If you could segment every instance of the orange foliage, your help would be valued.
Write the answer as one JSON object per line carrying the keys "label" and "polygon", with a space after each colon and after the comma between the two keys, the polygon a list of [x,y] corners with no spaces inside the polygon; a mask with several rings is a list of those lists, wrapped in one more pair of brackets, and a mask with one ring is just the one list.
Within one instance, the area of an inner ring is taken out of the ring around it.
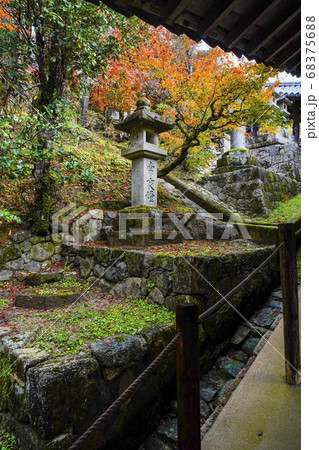
{"label": "orange foliage", "polygon": [[[239,60],[231,53],[226,53],[219,48],[204,50],[185,36],[177,38],[163,27],[152,29],[150,38],[146,43],[141,45],[138,52],[126,51],[119,61],[110,61],[109,66],[105,73],[100,75],[93,89],[91,101],[99,106],[101,110],[108,108],[128,113],[135,107],[136,101],[140,96],[147,96],[159,112],[178,125],[178,130],[170,133],[166,133],[161,136],[177,154],[186,137],[202,140],[200,145],[211,144],[211,138],[221,136],[228,130],[233,129],[252,119],[257,119],[261,124],[269,119],[268,105],[274,90],[263,88],[267,79],[276,73],[273,69],[250,62],[243,58]],[[192,130],[203,128],[200,133],[192,134]],[[210,119],[209,127],[203,126]],[[213,115],[216,119],[210,120]]]}
{"label": "orange foliage", "polygon": [[5,7],[9,4],[9,0],[1,0],[0,5],[0,28],[5,29],[9,30],[7,31],[11,31],[15,28],[13,24],[12,25],[12,20],[8,13],[7,12]]}

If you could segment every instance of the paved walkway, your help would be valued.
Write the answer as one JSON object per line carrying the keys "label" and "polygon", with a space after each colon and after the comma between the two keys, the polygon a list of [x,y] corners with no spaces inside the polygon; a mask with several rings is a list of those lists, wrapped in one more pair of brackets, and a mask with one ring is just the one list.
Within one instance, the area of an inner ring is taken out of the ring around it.
{"label": "paved walkway", "polygon": [[[289,450],[300,449],[301,429],[300,417],[301,413],[301,386],[288,386],[284,380],[285,375],[284,360],[270,345],[266,344],[231,397],[202,441],[202,450],[244,450],[248,449]],[[270,337],[269,342],[282,354],[284,353],[283,334],[283,320],[279,324]]]}

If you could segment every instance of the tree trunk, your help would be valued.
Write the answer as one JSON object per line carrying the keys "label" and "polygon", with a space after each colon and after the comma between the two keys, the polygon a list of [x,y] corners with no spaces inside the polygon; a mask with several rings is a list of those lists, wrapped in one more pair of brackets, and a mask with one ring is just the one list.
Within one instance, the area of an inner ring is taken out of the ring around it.
{"label": "tree trunk", "polygon": [[188,154],[188,151],[191,146],[191,144],[187,144],[182,147],[180,155],[161,169],[159,170],[158,175],[159,178],[162,178],[168,174],[185,160]]}
{"label": "tree trunk", "polygon": [[33,175],[35,181],[34,185],[35,187],[34,210],[32,219],[34,232],[39,235],[48,235],[50,226],[50,206],[51,180],[50,175],[51,159],[42,157],[40,151],[34,163]]}
{"label": "tree trunk", "polygon": [[[48,235],[50,231],[51,205],[51,147],[54,134],[54,130],[53,126],[55,118],[55,100],[62,98],[65,71],[65,59],[63,52],[59,54],[59,47],[57,42],[52,42],[50,51],[52,58],[49,62],[47,73],[45,69],[44,44],[44,36],[38,31],[36,35],[38,50],[36,54],[39,74],[40,86],[40,95],[36,106],[38,111],[43,115],[42,117],[46,122],[48,129],[40,131],[41,137],[37,145],[37,154],[34,160],[34,166],[33,170],[35,194],[34,209],[31,214],[32,226],[34,233],[41,235]],[[52,109],[49,113],[47,108]]]}

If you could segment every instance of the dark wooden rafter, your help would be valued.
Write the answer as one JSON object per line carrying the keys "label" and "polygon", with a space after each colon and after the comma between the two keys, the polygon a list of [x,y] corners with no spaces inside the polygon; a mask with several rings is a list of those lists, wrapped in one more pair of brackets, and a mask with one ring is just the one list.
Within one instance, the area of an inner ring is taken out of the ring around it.
{"label": "dark wooden rafter", "polygon": [[269,3],[269,0],[265,0],[261,2],[239,21],[229,33],[225,37],[224,41],[227,46],[232,47],[249,31],[272,10],[283,0],[274,0]]}
{"label": "dark wooden rafter", "polygon": [[301,35],[300,24],[301,23],[295,23],[291,28],[283,32],[280,36],[275,39],[274,45],[270,46],[268,50],[267,51],[263,53],[263,58],[265,62],[271,61],[277,54],[285,48],[298,37]]}
{"label": "dark wooden rafter", "polygon": [[208,11],[205,17],[200,23],[198,27],[198,32],[202,37],[206,37],[213,28],[217,26],[224,17],[232,10],[235,5],[240,0],[221,0]]}
{"label": "dark wooden rafter", "polygon": [[287,67],[287,63],[289,62],[289,67],[293,67],[299,65],[301,61],[301,50],[297,51],[286,60],[282,63],[281,64],[282,67]]}
{"label": "dark wooden rafter", "polygon": [[169,0],[165,5],[161,12],[161,17],[164,22],[171,25],[180,15],[188,6],[191,2],[193,0]]}
{"label": "dark wooden rafter", "polygon": [[291,45],[287,51],[284,50],[282,55],[279,57],[275,59],[276,64],[277,64],[280,66],[285,66],[287,62],[299,53],[300,53],[300,39],[299,39],[292,45]]}
{"label": "dark wooden rafter", "polygon": [[[295,48],[295,50],[300,50],[300,38],[301,32],[300,32],[295,35],[294,39],[289,40],[288,42],[289,46],[287,50],[286,51],[286,55],[289,55],[292,48]],[[299,44],[299,48],[298,45],[298,44],[292,47],[291,45],[294,40],[298,39]],[[273,55],[272,57],[267,59],[267,61],[270,61],[271,64],[271,61],[278,61],[278,59],[274,58],[274,56]],[[292,56],[293,56],[297,53],[294,51]],[[284,59],[284,63],[286,60],[287,59]],[[281,60],[279,57],[279,62]],[[285,48],[287,47],[286,45]]]}
{"label": "dark wooden rafter", "polygon": [[253,42],[247,47],[246,52],[249,54],[254,54],[280,32],[285,28],[300,14],[301,10],[300,4],[298,1],[293,3],[299,3],[299,6],[295,9],[291,8],[287,10],[286,14],[280,17],[267,27],[259,31],[257,38],[253,40]]}
{"label": "dark wooden rafter", "polygon": [[292,66],[291,66],[290,70],[295,71],[298,73],[301,73],[301,61],[299,60]]}
{"label": "dark wooden rafter", "polygon": [[176,24],[177,23],[191,30],[196,32],[198,28],[198,24],[200,23],[200,18],[194,14],[189,12],[189,11],[184,10],[179,16],[176,20]]}

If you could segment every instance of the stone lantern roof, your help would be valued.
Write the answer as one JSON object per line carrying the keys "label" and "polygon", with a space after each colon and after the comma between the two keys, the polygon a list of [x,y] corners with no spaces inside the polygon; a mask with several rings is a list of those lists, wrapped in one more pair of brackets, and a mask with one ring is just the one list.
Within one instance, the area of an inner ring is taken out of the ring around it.
{"label": "stone lantern roof", "polygon": [[161,116],[155,113],[150,110],[150,102],[147,98],[142,98],[136,103],[137,109],[133,113],[129,115],[120,123],[115,125],[115,129],[129,133],[135,129],[148,129],[153,131],[159,134],[170,130],[175,126],[161,120]]}

